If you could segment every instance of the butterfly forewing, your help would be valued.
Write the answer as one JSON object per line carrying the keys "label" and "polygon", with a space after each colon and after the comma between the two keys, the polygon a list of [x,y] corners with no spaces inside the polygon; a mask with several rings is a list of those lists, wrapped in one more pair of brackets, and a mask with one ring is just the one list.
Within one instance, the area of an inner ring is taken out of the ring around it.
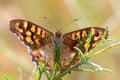
{"label": "butterfly forewing", "polygon": [[[90,28],[86,28],[74,31],[63,35],[63,44],[61,48],[62,48],[61,53],[61,61],[63,62],[63,66],[69,65],[67,64],[70,63],[70,62],[73,58],[76,53],[76,51],[72,48],[75,47],[79,47],[81,43],[82,44],[84,45],[82,46],[81,50],[84,54],[87,47],[88,48],[88,52],[89,51],[95,47],[99,42],[101,40],[105,30],[104,28],[94,27],[88,27]],[[92,32],[92,36],[90,41],[89,44],[87,38],[84,42],[83,44],[83,39],[88,36],[88,35],[91,31]],[[74,63],[78,62],[80,60],[79,57],[77,58],[76,59]],[[67,57],[62,57],[62,56],[66,56]],[[79,41],[78,39],[79,37]],[[107,39],[107,36],[106,37]]]}
{"label": "butterfly forewing", "polygon": [[[92,36],[91,41],[89,45],[89,50],[93,49],[98,43],[102,38],[103,34],[105,30],[104,28],[94,27],[88,27],[90,28],[86,28],[74,31],[63,35],[64,42],[62,42],[72,48],[76,46],[79,46],[77,45],[81,43],[82,43],[83,39],[91,32],[92,32]],[[83,48],[87,48],[86,47],[87,40],[86,40],[82,48],[82,50],[83,54],[85,51]],[[80,43],[78,41],[77,35],[79,37],[80,41]]]}
{"label": "butterfly forewing", "polygon": [[52,43],[52,39],[50,38],[53,38],[54,35],[49,31],[33,23],[29,21],[16,19],[17,20],[14,20],[10,21],[10,29],[12,32],[17,34],[21,41],[23,41],[25,44],[26,45],[30,47],[30,48],[34,50],[39,48],[43,46],[44,45],[51,43]]}

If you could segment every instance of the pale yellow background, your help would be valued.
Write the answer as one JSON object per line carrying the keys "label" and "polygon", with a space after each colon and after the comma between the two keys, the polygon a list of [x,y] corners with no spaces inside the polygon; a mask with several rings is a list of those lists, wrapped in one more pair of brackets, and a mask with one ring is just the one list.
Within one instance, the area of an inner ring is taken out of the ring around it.
{"label": "pale yellow background", "polygon": [[[113,43],[120,41],[120,0],[0,0],[0,80],[4,80],[4,77],[7,76],[11,78],[10,80],[18,80],[20,71],[18,70],[21,69],[22,73],[22,80],[28,80],[31,76],[34,65],[29,57],[27,53],[27,48],[22,44],[21,43],[16,36],[11,33],[9,29],[9,21],[13,19],[23,19],[31,21],[51,31],[51,32],[55,32],[61,28],[61,27],[69,22],[74,19],[78,19],[78,21],[71,24],[65,27],[61,30],[64,34],[65,33],[79,29],[92,26],[99,26],[104,28],[108,25],[109,33],[109,38],[111,38],[115,40]],[[110,50],[100,55],[93,59],[92,60],[96,63],[102,66],[113,70],[114,73],[98,72],[87,73],[81,72],[72,72],[71,74],[64,77],[64,80],[120,80],[120,47],[118,47]],[[43,17],[47,17],[51,22],[50,24],[47,20],[43,19]],[[108,43],[103,46],[104,47],[110,44],[111,43]]]}

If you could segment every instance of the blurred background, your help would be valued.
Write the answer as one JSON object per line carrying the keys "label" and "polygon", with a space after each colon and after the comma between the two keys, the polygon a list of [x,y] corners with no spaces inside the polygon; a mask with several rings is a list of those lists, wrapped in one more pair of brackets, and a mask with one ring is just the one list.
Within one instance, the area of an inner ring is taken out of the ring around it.
{"label": "blurred background", "polygon": [[[110,39],[114,39],[114,42],[111,42],[104,44],[103,48],[112,43],[114,43],[120,41],[120,0],[70,0],[0,0],[0,80],[6,80],[5,77],[7,76],[12,80],[17,80],[21,78],[23,79],[21,80],[28,80],[32,74],[34,67],[34,65],[28,55],[27,48],[27,47],[23,45],[17,37],[10,32],[9,27],[9,21],[13,19],[23,19],[28,20],[37,24],[45,28],[54,33],[58,30],[64,25],[75,19],[79,20],[73,23],[72,23],[61,30],[64,33],[70,32],[75,30],[92,26],[99,26],[104,28],[108,25],[109,33],[109,37]],[[110,69],[113,70],[113,73],[99,72],[93,72],[89,73],[81,72],[73,72],[64,77],[65,79],[66,80],[119,80],[120,78],[120,47],[116,47],[111,49],[103,54],[100,55],[92,59],[94,62],[102,66]],[[50,23],[42,17],[46,17],[52,22]],[[21,75],[21,76],[18,75],[22,74]]]}

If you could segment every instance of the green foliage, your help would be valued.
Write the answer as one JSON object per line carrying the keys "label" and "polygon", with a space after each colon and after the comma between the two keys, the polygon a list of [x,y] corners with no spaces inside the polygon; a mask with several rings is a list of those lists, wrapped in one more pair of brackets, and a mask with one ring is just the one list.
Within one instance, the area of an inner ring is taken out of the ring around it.
{"label": "green foliage", "polygon": [[5,75],[4,79],[1,80],[12,80],[10,76],[6,75]]}
{"label": "green foliage", "polygon": [[7,76],[3,79],[6,80],[10,80]]}
{"label": "green foliage", "polygon": [[[92,32],[89,33],[88,36],[86,36],[83,40],[81,44],[80,41],[80,40],[78,36],[76,36],[78,39],[78,41],[80,44],[79,48],[75,47],[74,48],[77,52],[78,54],[75,55],[73,59],[68,66],[68,67],[60,72],[57,72],[57,70],[59,63],[57,59],[58,57],[59,59],[59,55],[61,54],[54,56],[57,57],[57,58],[55,58],[56,62],[53,67],[51,72],[49,73],[46,72],[45,68],[46,66],[42,63],[41,62],[41,67],[38,67],[38,70],[40,71],[36,72],[39,77],[39,79],[34,78],[36,79],[33,80],[41,80],[41,76],[44,72],[46,75],[48,80],[61,80],[63,76],[64,76],[72,71],[77,71],[88,72],[101,71],[108,72],[112,72],[112,70],[105,68],[101,67],[100,65],[96,64],[95,63],[90,61],[91,58],[95,57],[95,56],[104,52],[111,48],[118,46],[120,46],[120,43],[116,43],[109,46],[99,51],[95,52],[98,48],[102,46],[104,42],[108,42],[112,40],[108,39],[105,39],[108,31],[108,28],[106,28],[104,33],[102,39],[94,49],[89,52],[88,51],[88,46],[91,40],[92,34]],[[78,69],[79,66],[84,65],[82,64],[90,65],[96,68],[94,69],[96,70],[88,69]],[[81,49],[83,46],[86,40],[88,41],[88,43],[86,49],[85,54],[82,53]],[[80,59],[80,62],[79,63],[74,65],[75,66],[70,67],[73,62],[74,62],[78,55],[79,55]],[[56,45],[57,46],[56,51],[56,53],[60,53],[59,50],[60,52],[59,44],[58,46]],[[43,65],[45,66],[42,66]]]}

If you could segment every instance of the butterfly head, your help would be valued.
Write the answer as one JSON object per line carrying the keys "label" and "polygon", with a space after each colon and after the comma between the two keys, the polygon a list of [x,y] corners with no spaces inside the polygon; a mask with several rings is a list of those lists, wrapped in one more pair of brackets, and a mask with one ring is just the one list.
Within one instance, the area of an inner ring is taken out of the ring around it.
{"label": "butterfly head", "polygon": [[55,34],[56,37],[59,38],[60,38],[62,34],[61,31],[58,30]]}

